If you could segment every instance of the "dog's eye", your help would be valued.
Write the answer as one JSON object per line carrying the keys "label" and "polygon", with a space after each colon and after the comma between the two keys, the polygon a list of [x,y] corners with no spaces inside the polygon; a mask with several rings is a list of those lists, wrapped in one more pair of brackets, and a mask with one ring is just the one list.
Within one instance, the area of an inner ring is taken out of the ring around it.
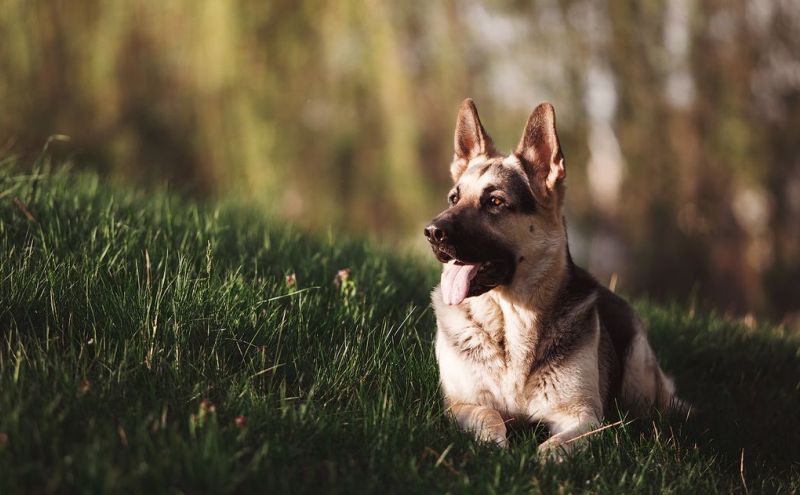
{"label": "dog's eye", "polygon": [[491,205],[497,207],[501,206],[506,203],[505,202],[502,198],[498,197],[493,197],[489,200]]}
{"label": "dog's eye", "polygon": [[448,202],[450,206],[452,206],[456,204],[458,200],[457,194],[456,193],[452,193],[448,198]]}

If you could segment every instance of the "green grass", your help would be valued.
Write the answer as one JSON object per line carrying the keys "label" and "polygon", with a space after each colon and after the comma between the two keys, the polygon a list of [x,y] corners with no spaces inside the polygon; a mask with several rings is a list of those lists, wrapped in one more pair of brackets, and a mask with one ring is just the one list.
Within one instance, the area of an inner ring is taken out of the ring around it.
{"label": "green grass", "polygon": [[[427,296],[437,277],[433,264],[397,257],[369,243],[308,234],[265,222],[242,206],[202,207],[163,193],[149,194],[106,186],[97,176],[45,172],[16,174],[7,164],[0,173],[0,493],[116,493],[453,492],[508,493],[535,492],[666,493],[745,492],[739,467],[744,448],[744,479],[750,492],[800,492],[800,339],[769,326],[752,331],[709,315],[692,316],[685,308],[638,303],[664,368],[675,375],[680,392],[698,411],[688,422],[675,417],[633,421],[595,434],[583,451],[561,464],[541,463],[535,455],[543,430],[514,427],[509,450],[501,451],[476,443],[443,418],[432,346],[434,323]],[[353,270],[343,289],[332,284],[338,269]],[[285,282],[289,273],[296,273],[296,285]],[[236,416],[246,416],[246,426],[236,425]]]}

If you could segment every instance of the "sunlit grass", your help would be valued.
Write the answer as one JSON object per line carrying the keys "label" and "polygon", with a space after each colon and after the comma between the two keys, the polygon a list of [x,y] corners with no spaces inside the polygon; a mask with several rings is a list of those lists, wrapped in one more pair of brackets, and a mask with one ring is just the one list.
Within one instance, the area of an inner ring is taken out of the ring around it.
{"label": "sunlit grass", "polygon": [[[413,259],[402,259],[366,242],[311,235],[264,221],[243,207],[198,206],[166,194],[108,188],[98,176],[42,172],[20,175],[6,169],[0,172],[0,493],[85,492],[343,492],[495,492],[706,493],[747,491],[800,491],[800,427],[795,416],[800,409],[798,340],[769,327],[752,332],[709,316],[692,316],[684,309],[639,304],[665,368],[674,373],[682,395],[696,406],[695,417],[628,421],[593,435],[584,450],[562,465],[541,464],[535,453],[542,430],[513,426],[510,449],[500,451],[477,444],[443,418],[432,346],[434,323],[427,299],[437,273]],[[343,267],[351,270],[344,284],[333,282]]]}

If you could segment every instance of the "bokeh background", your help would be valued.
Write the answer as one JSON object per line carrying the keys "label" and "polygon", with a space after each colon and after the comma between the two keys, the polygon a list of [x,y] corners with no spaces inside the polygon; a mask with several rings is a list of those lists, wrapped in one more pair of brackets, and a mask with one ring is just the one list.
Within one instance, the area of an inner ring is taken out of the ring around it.
{"label": "bokeh background", "polygon": [[0,0],[0,154],[21,156],[23,163],[40,153],[49,135],[67,135],[71,140],[51,143],[49,154],[98,171],[110,181],[163,184],[195,198],[242,198],[268,215],[310,227],[372,236],[399,246],[422,249],[421,226],[445,205],[456,108],[465,96],[475,98],[485,125],[501,149],[512,151],[529,111],[542,99],[554,102],[568,170],[568,216],[574,257],[606,282],[614,278],[622,290],[661,299],[707,304],[734,315],[753,314],[796,322],[800,301],[800,4],[795,0],[610,0],[480,1],[299,0],[126,0]]}

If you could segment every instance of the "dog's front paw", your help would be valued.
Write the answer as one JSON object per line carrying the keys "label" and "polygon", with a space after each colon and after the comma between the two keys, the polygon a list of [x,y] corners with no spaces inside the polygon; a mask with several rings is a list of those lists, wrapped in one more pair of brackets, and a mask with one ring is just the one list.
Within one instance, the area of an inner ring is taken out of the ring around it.
{"label": "dog's front paw", "polygon": [[495,445],[501,448],[507,448],[507,431],[504,423],[500,423],[499,425],[483,425],[477,433],[478,439],[483,442]]}
{"label": "dog's front paw", "polygon": [[563,462],[573,451],[574,447],[570,442],[566,442],[561,438],[557,436],[553,436],[538,446],[538,454],[541,459],[558,463]]}
{"label": "dog's front paw", "polygon": [[470,404],[457,403],[450,406],[450,414],[452,414],[464,431],[471,432],[479,441],[496,445],[502,448],[506,447],[507,443],[506,436],[507,429],[504,421],[500,413],[490,407]]}

